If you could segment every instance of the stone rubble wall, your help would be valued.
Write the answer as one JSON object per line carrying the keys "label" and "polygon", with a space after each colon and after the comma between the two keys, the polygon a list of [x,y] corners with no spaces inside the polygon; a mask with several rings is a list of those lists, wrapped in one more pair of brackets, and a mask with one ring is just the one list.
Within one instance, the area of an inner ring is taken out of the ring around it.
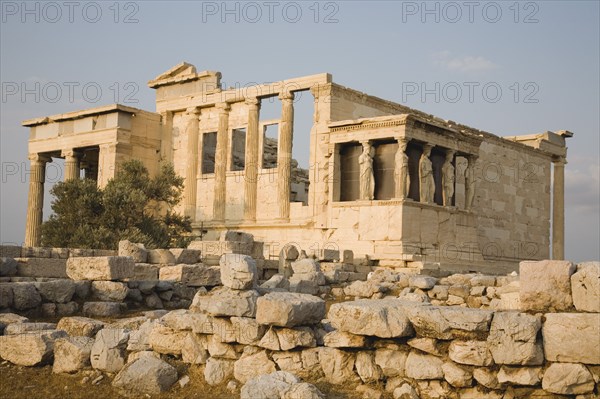
{"label": "stone rubble wall", "polygon": [[[565,261],[521,262],[519,280],[514,276],[455,275],[438,280],[425,276],[408,277],[409,292],[403,289],[372,293],[370,299],[336,301],[327,308],[324,299],[301,291],[315,289],[324,277],[320,265],[309,257],[291,262],[292,274],[288,279],[279,274],[258,286],[256,261],[247,255],[225,254],[220,261],[222,286],[209,290],[199,289],[188,309],[155,312],[100,325],[93,319],[66,316],[56,325],[33,323],[16,315],[0,314],[5,336],[0,336],[0,357],[13,363],[28,366],[53,362],[55,370],[90,368],[116,374],[112,384],[120,389],[150,393],[168,389],[178,379],[159,357],[168,356],[202,367],[205,380],[210,385],[226,384],[243,398],[254,398],[253,393],[272,388],[281,379],[288,381],[276,397],[284,398],[300,379],[311,382],[325,381],[334,385],[353,386],[366,397],[478,399],[493,398],[598,398],[600,388],[600,262],[587,262],[576,265]],[[512,301],[513,310],[500,310],[489,308],[468,307],[469,297],[480,297],[481,286],[484,293],[491,288],[518,287],[518,306]],[[463,303],[447,306],[448,301],[429,296],[436,287],[468,287],[469,295]],[[404,281],[406,276],[389,272],[372,274],[367,283],[391,284],[389,280]],[[354,294],[356,282],[339,288],[345,295]],[[104,271],[116,274],[123,265],[114,263]],[[296,398],[323,397],[310,388],[306,396],[290,396]],[[136,370],[148,374],[140,385]],[[295,377],[275,373],[291,372]],[[23,346],[32,349],[24,354]]]}

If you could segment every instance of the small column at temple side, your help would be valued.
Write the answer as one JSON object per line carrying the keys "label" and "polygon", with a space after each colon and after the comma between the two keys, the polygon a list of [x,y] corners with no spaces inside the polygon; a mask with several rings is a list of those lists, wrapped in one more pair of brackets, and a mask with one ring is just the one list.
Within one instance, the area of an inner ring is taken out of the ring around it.
{"label": "small column at temple side", "polygon": [[359,195],[361,200],[373,200],[375,187],[373,163],[374,149],[369,141],[363,141],[361,143],[363,147],[363,151],[358,158],[360,174],[359,181],[360,185],[359,190]]}
{"label": "small column at temple side", "polygon": [[219,111],[219,116],[215,162],[214,198],[213,203],[213,220],[221,222],[225,221],[226,200],[226,177],[228,138],[229,112],[230,108],[229,103],[219,103],[215,105]]}
{"label": "small column at temple side", "polygon": [[469,155],[467,158],[468,163],[465,172],[465,209],[469,211],[472,207],[475,195],[476,186],[475,171],[475,164],[477,160],[477,156],[473,155]]}
{"label": "small column at temple side", "polygon": [[71,149],[61,151],[61,156],[63,156],[65,160],[64,165],[65,168],[64,173],[64,181],[80,179],[80,154],[72,149]]}
{"label": "small column at temple side", "polygon": [[293,125],[294,111],[293,106],[294,94],[290,92],[279,93],[279,97],[282,103],[282,110],[280,124],[280,130],[279,145],[277,165],[278,173],[278,192],[279,218],[285,221],[289,220],[290,210],[291,174],[292,144],[293,140]]}
{"label": "small column at temple side", "polygon": [[429,157],[433,147],[430,143],[423,146],[423,152],[420,159],[419,164],[420,193],[420,202],[432,204],[434,203],[435,186],[432,163]]}
{"label": "small column at temple side", "polygon": [[408,199],[410,183],[409,166],[409,158],[406,152],[409,139],[403,137],[396,137],[398,144],[398,148],[395,157],[395,198],[404,200]]}
{"label": "small column at temple side", "polygon": [[31,170],[30,173],[30,178],[27,213],[25,237],[25,246],[35,247],[41,245],[41,227],[43,215],[44,189],[46,163],[51,162],[51,158],[40,154],[31,154],[29,157]]}
{"label": "small column at temple side", "polygon": [[256,97],[246,99],[246,103],[248,107],[248,119],[245,156],[245,185],[244,219],[248,221],[256,221],[257,195],[258,166],[259,142],[259,116],[260,102]]}
{"label": "small column at temple side", "polygon": [[552,208],[552,260],[564,260],[564,186],[564,168],[566,163],[567,163],[565,158],[561,157],[553,162],[554,167],[553,178],[553,193],[552,197],[553,201]]}
{"label": "small column at temple side", "polygon": [[443,205],[446,206],[453,206],[453,200],[455,189],[455,168],[453,164],[455,151],[449,149],[446,153],[446,158],[444,163],[442,167],[442,183]]}
{"label": "small column at temple side", "polygon": [[188,140],[187,151],[187,164],[184,189],[184,215],[193,219],[195,218],[197,189],[198,150],[199,142],[199,122],[200,110],[196,107],[191,107],[186,110],[185,117],[187,118],[186,131]]}

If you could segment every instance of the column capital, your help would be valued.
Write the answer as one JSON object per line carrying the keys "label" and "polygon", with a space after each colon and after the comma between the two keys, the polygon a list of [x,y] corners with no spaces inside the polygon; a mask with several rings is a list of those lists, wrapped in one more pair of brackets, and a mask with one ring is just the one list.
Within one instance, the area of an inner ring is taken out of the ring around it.
{"label": "column capital", "polygon": [[295,96],[293,92],[289,91],[286,91],[279,93],[278,98],[283,101],[293,101]]}
{"label": "column capital", "polygon": [[62,150],[61,151],[61,156],[66,158],[69,157],[78,157],[82,154],[74,149],[64,149]]}
{"label": "column capital", "polygon": [[199,116],[200,114],[200,108],[198,107],[190,107],[186,109],[185,114],[190,115],[195,115]]}
{"label": "column capital", "polygon": [[552,160],[555,166],[563,166],[567,164],[568,163],[566,157],[559,156],[561,157],[554,157]]}
{"label": "column capital", "polygon": [[256,107],[260,106],[260,100],[256,97],[249,97],[245,98],[245,104],[249,106],[250,107],[256,106]]}
{"label": "column capital", "polygon": [[216,103],[215,106],[219,111],[221,113],[226,113],[230,111],[230,104],[226,102],[219,102],[221,103]]}
{"label": "column capital", "polygon": [[44,154],[38,153],[32,153],[28,155],[28,159],[32,162],[48,163],[52,162],[52,158],[49,156]]}
{"label": "column capital", "polygon": [[410,140],[411,139],[405,136],[394,136],[394,138],[398,143],[402,143],[407,144]]}

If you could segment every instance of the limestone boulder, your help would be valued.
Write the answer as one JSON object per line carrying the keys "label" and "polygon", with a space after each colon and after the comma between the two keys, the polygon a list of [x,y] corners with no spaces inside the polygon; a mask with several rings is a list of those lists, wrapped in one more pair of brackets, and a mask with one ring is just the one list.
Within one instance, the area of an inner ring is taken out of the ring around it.
{"label": "limestone boulder", "polygon": [[413,338],[407,341],[408,345],[423,352],[437,356],[442,356],[442,352],[440,349],[439,340],[431,338],[420,338],[416,337],[418,338]]}
{"label": "limestone boulder", "polygon": [[375,360],[374,351],[361,351],[356,354],[355,367],[357,372],[360,378],[363,382],[367,384],[372,383],[376,383],[383,378],[383,373],[380,367],[376,364]]}
{"label": "limestone boulder", "polygon": [[132,257],[108,256],[106,257],[71,257],[67,259],[66,270],[68,277],[74,280],[99,280],[110,281],[127,279],[133,277],[134,273],[135,263]]}
{"label": "limestone boulder", "polygon": [[394,389],[393,394],[393,398],[396,399],[420,399],[418,394],[414,388],[407,383],[405,383],[400,386]]}
{"label": "limestone boulder", "polygon": [[326,379],[329,382],[333,384],[347,384],[357,382],[359,381],[359,377],[354,371],[355,360],[356,358],[352,352],[347,352],[339,349],[326,347],[320,348],[319,355],[319,360]]}
{"label": "limestone boulder", "polygon": [[321,271],[319,264],[316,260],[309,258],[304,258],[291,263],[291,266],[294,274],[307,274],[316,273]]}
{"label": "limestone boulder", "polygon": [[0,260],[0,277],[15,276],[17,273],[17,267],[18,263],[14,258],[6,257],[1,257]]}
{"label": "limestone boulder", "polygon": [[152,249],[148,251],[148,255],[147,262],[151,264],[175,264],[176,259],[172,253],[167,249]]}
{"label": "limestone boulder", "polygon": [[405,377],[406,362],[408,357],[408,352],[395,349],[385,348],[380,348],[375,351],[375,362],[381,369],[384,375],[389,378],[392,377]]}
{"label": "limestone boulder", "polygon": [[240,355],[240,347],[233,344],[223,343],[217,335],[210,335],[207,340],[207,349],[211,357],[216,358],[224,359],[235,360],[239,359]]}
{"label": "limestone boulder", "polygon": [[409,286],[414,288],[418,288],[424,290],[429,290],[433,288],[437,283],[437,279],[433,277],[421,275],[410,277],[409,282]]}
{"label": "limestone boulder", "polygon": [[502,366],[497,376],[499,384],[503,384],[507,383],[516,385],[531,386],[539,384],[541,380],[541,367],[512,367]]}
{"label": "limestone boulder", "polygon": [[323,339],[325,346],[337,348],[358,348],[365,347],[367,341],[365,336],[348,333],[335,330],[326,334]]}
{"label": "limestone boulder", "polygon": [[305,383],[298,383],[294,384],[286,391],[282,397],[282,399],[325,399],[325,395],[315,386],[312,384],[304,382]]}
{"label": "limestone boulder", "polygon": [[206,336],[197,334],[188,334],[184,340],[182,346],[181,350],[183,362],[191,364],[205,364],[210,356],[207,349],[208,346]]}
{"label": "limestone boulder", "polygon": [[199,333],[213,333],[212,322],[212,318],[205,314],[186,309],[176,309],[178,310],[173,310],[167,313],[160,318],[161,323],[170,328],[176,331],[193,331]]}
{"label": "limestone boulder", "polygon": [[492,389],[499,389],[503,387],[498,381],[497,376],[497,372],[491,369],[487,368],[475,368],[473,371],[473,376],[476,381],[481,385],[487,388]]}
{"label": "limestone boulder", "polygon": [[55,340],[66,337],[66,332],[57,330],[51,331],[46,330],[37,332],[5,336],[0,336],[0,358],[4,359],[14,364],[22,366],[34,366],[47,364],[52,362]]}
{"label": "limestone boulder", "polygon": [[73,373],[85,368],[91,366],[90,358],[91,354],[91,350],[95,340],[93,338],[82,336],[57,339],[55,343],[54,348],[54,354],[53,373]]}
{"label": "limestone boulder", "polygon": [[118,389],[139,394],[146,394],[153,395],[168,391],[175,382],[177,382],[178,376],[176,369],[164,361],[148,354],[147,356],[142,356],[135,360],[126,364],[121,371],[117,374],[112,383],[113,386]]}
{"label": "limestone boulder", "polygon": [[175,331],[172,329],[159,322],[155,322],[148,338],[148,343],[151,349],[157,353],[175,355],[181,355],[183,344],[189,332],[183,331]]}
{"label": "limestone boulder", "polygon": [[375,281],[370,280],[366,281],[356,281],[347,286],[343,289],[346,296],[358,297],[365,298],[369,298],[378,293],[387,291],[387,287],[383,284],[377,282]]}
{"label": "limestone boulder", "polygon": [[221,280],[223,285],[232,289],[241,290],[251,289],[256,287],[257,275],[257,271],[256,262],[250,256],[238,254],[223,254],[220,259],[221,275]]}
{"label": "limestone boulder", "polygon": [[159,275],[160,280],[180,282],[188,286],[194,287],[209,286],[209,287],[216,286],[221,284],[221,272],[219,267],[211,267],[200,264],[180,264],[172,266],[165,266],[160,268]]}
{"label": "limestone boulder", "polygon": [[343,332],[348,332],[353,334],[375,336],[383,338],[389,338],[409,336],[414,332],[405,311],[406,303],[399,300],[391,299],[381,299],[379,300],[359,300],[348,302],[338,303],[331,305],[328,313],[328,317],[333,327]]}
{"label": "limestone boulder", "polygon": [[122,302],[126,298],[129,291],[128,285],[125,283],[109,281],[93,281],[91,287],[92,294],[100,301],[117,302]]}
{"label": "limestone boulder", "polygon": [[571,276],[575,272],[576,268],[574,264],[568,261],[546,260],[541,261],[526,261],[520,262],[520,295],[521,309],[527,311],[537,311],[541,312],[569,310],[573,305],[571,286]]}
{"label": "limestone boulder", "polygon": [[112,317],[120,315],[123,307],[126,307],[126,305],[122,303],[116,302],[84,302],[82,312],[85,316],[94,317]]}
{"label": "limestone boulder", "polygon": [[487,342],[495,362],[498,364],[517,365],[542,365],[544,358],[542,344],[537,338],[541,325],[541,316],[529,315],[530,314],[511,312],[497,312],[494,316]]}
{"label": "limestone boulder", "polygon": [[125,364],[127,342],[129,338],[129,331],[121,329],[110,329],[104,328],[97,333],[96,338],[91,350],[91,364],[93,368],[103,371],[113,373],[119,372]]}
{"label": "limestone boulder", "polygon": [[18,282],[12,284],[13,302],[13,307],[17,310],[21,311],[31,309],[39,306],[42,302],[41,296],[35,287],[34,283],[26,282]]}
{"label": "limestone boulder", "polygon": [[455,340],[450,343],[449,350],[449,358],[456,363],[477,366],[489,366],[493,364],[493,358],[486,341],[461,341]]}
{"label": "limestone boulder", "polygon": [[12,287],[10,283],[0,283],[0,308],[11,308],[13,305],[13,294]]}
{"label": "limestone boulder", "polygon": [[254,290],[243,291],[231,289],[227,287],[223,287],[213,291],[208,295],[198,297],[194,298],[195,306],[201,311],[214,316],[256,317],[257,311],[257,300],[260,298],[258,292]]}
{"label": "limestone boulder", "polygon": [[132,258],[135,263],[146,263],[148,256],[148,251],[143,244],[139,243],[134,243],[127,240],[121,240],[118,244],[118,256],[128,256]]}
{"label": "limestone boulder", "polygon": [[212,357],[207,360],[206,365],[204,371],[204,376],[207,383],[212,386],[221,384],[233,377],[234,369],[234,361],[231,360],[215,358]]}
{"label": "limestone boulder", "polygon": [[0,313],[0,335],[2,335],[6,327],[11,324],[16,323],[24,323],[29,321],[30,320],[26,317],[22,316],[12,313]]}
{"label": "limestone boulder", "polygon": [[325,301],[317,297],[306,294],[282,292],[271,292],[257,299],[256,319],[259,324],[286,327],[292,327],[302,325],[308,325],[320,322],[325,316]]}
{"label": "limestone boulder", "polygon": [[234,378],[243,384],[252,378],[262,375],[272,373],[276,371],[276,365],[267,355],[266,351],[262,350],[255,353],[241,355],[241,358],[234,363]]}
{"label": "limestone boulder", "polygon": [[239,317],[231,317],[230,320],[232,329],[235,335],[235,342],[246,345],[256,345],[263,337],[267,329],[267,327],[258,323],[255,318]]}
{"label": "limestone boulder", "polygon": [[7,326],[4,331],[4,335],[16,335],[20,334],[37,332],[41,331],[50,330],[55,330],[57,325],[53,323],[48,323],[40,322],[36,323],[27,322],[23,323],[14,323]]}
{"label": "limestone boulder", "polygon": [[451,385],[456,388],[467,387],[471,387],[473,378],[471,371],[452,362],[446,362],[442,365],[442,369],[444,374],[444,379]]}
{"label": "limestone boulder", "polygon": [[240,399],[265,399],[282,398],[291,389],[293,385],[300,383],[299,378],[289,372],[277,371],[270,374],[255,377],[249,380],[242,386]]}
{"label": "limestone boulder", "polygon": [[289,351],[283,351],[273,352],[271,356],[280,370],[290,372],[304,379],[316,380],[324,376],[319,359],[319,353],[322,348],[309,348],[309,349]]}
{"label": "limestone boulder", "polygon": [[600,313],[547,313],[542,328],[544,353],[547,361],[554,362],[558,362],[581,363],[595,365],[600,364],[600,346],[598,343],[598,337],[600,337]]}
{"label": "limestone boulder", "polygon": [[312,330],[308,327],[296,327],[294,328],[282,328],[272,329],[276,332],[279,349],[285,351],[300,347],[316,347],[316,339]]}
{"label": "limestone boulder", "polygon": [[406,376],[417,380],[444,379],[444,372],[442,367],[444,363],[441,359],[435,356],[421,354],[411,350],[406,360],[405,368]]}
{"label": "limestone boulder", "polygon": [[488,310],[475,309],[456,307],[420,306],[405,307],[405,312],[420,337],[421,336],[447,340],[463,336],[474,335],[488,332],[492,318],[493,312]]}
{"label": "limestone boulder", "polygon": [[544,373],[542,381],[542,388],[546,391],[557,394],[566,395],[581,395],[593,392],[595,385],[593,376],[587,368],[583,364],[565,363],[552,363]]}
{"label": "limestone boulder", "polygon": [[577,270],[571,277],[571,286],[574,306],[578,311],[600,313],[600,262],[585,262],[577,265]]}
{"label": "limestone boulder", "polygon": [[64,279],[34,283],[43,300],[47,302],[62,303],[67,303],[71,301],[76,290],[76,286],[73,281]]}
{"label": "limestone boulder", "polygon": [[197,249],[179,248],[171,248],[170,251],[173,255],[175,259],[175,264],[197,264],[200,260],[201,255],[201,251]]}
{"label": "limestone boulder", "polygon": [[284,275],[280,274],[275,274],[269,279],[260,285],[260,288],[271,289],[280,289],[289,290],[290,285],[289,281]]}
{"label": "limestone boulder", "polygon": [[157,320],[148,320],[143,323],[136,329],[130,332],[129,339],[127,343],[127,350],[132,352],[143,351],[148,351],[151,349],[149,341],[150,334],[152,331]]}

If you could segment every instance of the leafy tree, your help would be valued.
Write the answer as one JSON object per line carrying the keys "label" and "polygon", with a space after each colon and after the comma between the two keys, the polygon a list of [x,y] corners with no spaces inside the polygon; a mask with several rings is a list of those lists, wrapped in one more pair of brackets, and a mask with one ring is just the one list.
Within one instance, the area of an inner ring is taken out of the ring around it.
{"label": "leafy tree", "polygon": [[116,249],[120,240],[125,239],[143,243],[149,248],[184,247],[191,241],[191,220],[173,212],[172,208],[180,202],[183,189],[183,179],[177,175],[171,165],[163,165],[157,175],[152,179],[145,167],[139,160],[132,160],[122,164],[114,179],[109,181],[104,189],[99,189],[94,181],[87,179],[78,179],[57,183],[50,192],[55,198],[52,204],[53,215],[42,226],[42,242],[44,246],[110,249]]}

